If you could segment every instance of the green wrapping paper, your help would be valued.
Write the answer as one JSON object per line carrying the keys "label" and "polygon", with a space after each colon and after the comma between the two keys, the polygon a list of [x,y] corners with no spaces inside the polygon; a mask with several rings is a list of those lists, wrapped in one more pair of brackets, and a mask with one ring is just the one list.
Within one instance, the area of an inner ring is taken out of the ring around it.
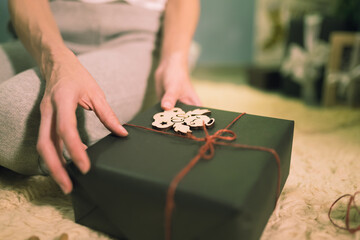
{"label": "green wrapping paper", "polygon": [[[109,135],[87,149],[92,165],[91,169],[87,175],[82,175],[72,163],[67,167],[74,183],[74,190],[72,194],[76,222],[97,230],[107,233],[120,239],[139,240],[164,240],[164,214],[167,190],[172,179],[197,154],[199,149],[205,143],[128,126],[129,136],[125,138]],[[175,194],[175,208],[172,219],[172,240],[213,240],[259,239],[266,224],[274,208],[276,197],[278,171],[276,162],[273,155],[267,152],[215,145],[215,156],[210,160],[201,160],[180,183]],[[245,114],[229,129],[237,133],[237,138],[233,143],[261,146],[275,149],[281,159],[281,189],[283,188],[289,172],[294,122],[285,120]],[[211,112],[211,117],[215,118],[215,126],[209,130],[209,134],[213,134],[218,130],[226,127],[239,113],[217,110],[208,108]],[[152,116],[162,111],[159,104],[134,118],[130,123],[151,128]],[[193,110],[197,107],[182,104],[178,104],[184,111]],[[205,133],[201,130],[193,130],[193,134],[198,137],[203,137]]]}

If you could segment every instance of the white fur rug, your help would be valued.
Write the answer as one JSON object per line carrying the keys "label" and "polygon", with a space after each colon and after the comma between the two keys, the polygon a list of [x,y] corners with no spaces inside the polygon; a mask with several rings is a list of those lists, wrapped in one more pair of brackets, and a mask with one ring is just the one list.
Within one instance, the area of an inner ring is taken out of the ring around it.
{"label": "white fur rug", "polygon": [[[245,85],[238,85],[230,83],[222,83],[197,80],[195,86],[203,101],[204,106],[221,109],[295,120],[295,132],[290,174],[277,206],[262,236],[262,240],[293,239],[329,239],[360,240],[360,232],[353,235],[332,226],[327,217],[328,210],[332,202],[339,196],[346,193],[353,193],[360,188],[360,110],[353,110],[343,107],[328,109],[313,107],[307,107],[297,100],[289,99],[273,93],[267,93],[256,90]],[[0,239],[23,240],[35,235],[42,239],[58,239],[62,233],[67,233],[70,240],[93,239],[110,239],[105,235],[91,230],[75,223],[70,197],[64,196],[56,185],[50,178],[41,176],[29,177],[20,176],[4,169],[0,169]],[[354,221],[360,222],[359,217]]]}

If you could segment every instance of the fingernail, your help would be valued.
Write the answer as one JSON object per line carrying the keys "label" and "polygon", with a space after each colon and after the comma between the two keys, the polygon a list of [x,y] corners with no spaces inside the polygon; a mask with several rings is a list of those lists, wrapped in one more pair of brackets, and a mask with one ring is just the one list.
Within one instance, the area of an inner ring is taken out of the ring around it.
{"label": "fingernail", "polygon": [[86,174],[90,169],[90,165],[89,167],[85,162],[80,162],[79,164],[79,168],[82,173],[82,174]]}
{"label": "fingernail", "polygon": [[124,136],[127,136],[128,134],[127,130],[126,130],[121,124],[119,128],[122,134],[120,135]]}
{"label": "fingernail", "polygon": [[66,187],[63,183],[61,183],[59,184],[61,189],[65,195],[69,194],[71,191],[68,189]]}
{"label": "fingernail", "polygon": [[166,102],[163,104],[163,108],[166,110],[170,110],[172,107],[171,103],[170,102]]}

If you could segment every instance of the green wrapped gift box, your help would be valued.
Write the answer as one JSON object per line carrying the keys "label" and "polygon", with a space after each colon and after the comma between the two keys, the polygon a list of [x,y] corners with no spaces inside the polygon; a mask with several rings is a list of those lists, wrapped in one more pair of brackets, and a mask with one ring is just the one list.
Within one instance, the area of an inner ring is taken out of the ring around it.
{"label": "green wrapped gift box", "polygon": [[[139,240],[164,240],[164,211],[169,184],[182,168],[198,154],[199,148],[205,143],[128,126],[129,136],[125,138],[109,135],[87,149],[93,167],[87,175],[82,175],[72,163],[67,167],[74,183],[74,190],[72,194],[76,222],[97,230],[107,233],[120,239]],[[175,207],[172,219],[172,240],[216,240],[259,239],[264,228],[274,208],[277,188],[278,170],[274,156],[268,152],[216,145],[214,157],[210,160],[202,159],[184,178],[177,187],[175,195]],[[292,121],[245,114],[229,129],[236,133],[237,139],[233,143],[267,147],[275,150],[280,157],[281,179],[281,189],[283,188],[289,172],[294,123]],[[208,130],[210,135],[228,125],[239,113],[210,109],[215,122],[214,127]],[[154,114],[162,111],[159,104],[140,114],[129,123],[150,128]],[[197,107],[181,104],[177,104],[185,111],[193,110]],[[193,130],[194,135],[201,138],[204,134],[204,129]]]}

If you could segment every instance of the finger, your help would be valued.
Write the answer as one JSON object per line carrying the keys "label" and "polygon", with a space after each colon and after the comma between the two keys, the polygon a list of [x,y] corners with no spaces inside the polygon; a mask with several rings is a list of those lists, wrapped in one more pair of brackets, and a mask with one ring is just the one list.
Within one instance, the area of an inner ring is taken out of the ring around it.
{"label": "finger", "polygon": [[203,106],[202,105],[200,98],[197,95],[197,93],[196,95],[195,93],[190,96],[184,97],[179,99],[181,102],[189,105],[199,106]]}
{"label": "finger", "polygon": [[83,144],[80,138],[79,134],[77,130],[77,122],[75,113],[76,105],[74,105],[70,102],[66,102],[66,100],[62,102],[62,104],[57,106],[56,112],[56,116],[57,126],[56,124],[57,133],[63,141],[70,156],[72,160],[77,166],[83,174],[87,173],[90,168],[90,162],[88,156],[83,148]]}
{"label": "finger", "polygon": [[92,101],[92,103],[94,107],[94,111],[97,116],[107,129],[112,132],[120,136],[126,136],[129,134],[128,133],[125,128],[121,125],[118,119],[113,111],[107,102],[105,98],[101,97],[98,97]]}
{"label": "finger", "polygon": [[66,163],[66,161],[64,157],[64,153],[63,148],[64,150],[64,144],[62,140],[59,136],[56,131],[56,119],[55,115],[53,115],[51,127],[51,139],[53,143],[59,158],[64,166]]}
{"label": "finger", "polygon": [[158,98],[158,99],[162,99],[160,98],[163,96],[164,92],[164,90],[160,80],[159,80],[155,82],[155,86],[156,94]]}
{"label": "finger", "polygon": [[195,105],[196,107],[196,105],[192,99],[188,98],[183,98],[179,99],[179,101],[185,104],[190,105]]}
{"label": "finger", "polygon": [[[56,134],[56,138],[53,139],[54,145],[57,152],[59,158],[63,164],[66,164],[66,161],[63,154],[64,154],[63,150],[64,146],[64,144],[60,137]],[[56,129],[56,127],[55,125],[53,129]]]}
{"label": "finger", "polygon": [[49,170],[50,174],[55,181],[60,187],[65,194],[69,194],[72,190],[72,183],[61,161],[57,156],[57,153],[55,148],[54,145],[50,144],[43,148],[40,154],[46,160],[44,160]]}
{"label": "finger", "polygon": [[162,96],[161,105],[162,109],[167,110],[171,110],[175,106],[177,99],[178,101],[179,93],[179,89],[178,89],[174,87],[170,87],[165,93],[163,97]]}
{"label": "finger", "polygon": [[192,97],[193,105],[198,106],[202,106],[203,105],[202,102],[199,97],[195,92],[194,95]]}
{"label": "finger", "polygon": [[41,120],[37,145],[37,151],[44,161],[50,173],[53,178],[59,185],[64,193],[66,194],[70,193],[72,188],[72,184],[69,177],[63,167],[61,163],[61,159],[60,159],[54,144],[52,140],[52,128],[54,120],[53,111],[50,103],[50,106],[42,107],[41,114]]}
{"label": "finger", "polygon": [[164,93],[164,90],[163,85],[161,80],[162,78],[162,69],[158,68],[155,72],[154,76],[155,78],[155,88],[158,99],[160,99]]}

